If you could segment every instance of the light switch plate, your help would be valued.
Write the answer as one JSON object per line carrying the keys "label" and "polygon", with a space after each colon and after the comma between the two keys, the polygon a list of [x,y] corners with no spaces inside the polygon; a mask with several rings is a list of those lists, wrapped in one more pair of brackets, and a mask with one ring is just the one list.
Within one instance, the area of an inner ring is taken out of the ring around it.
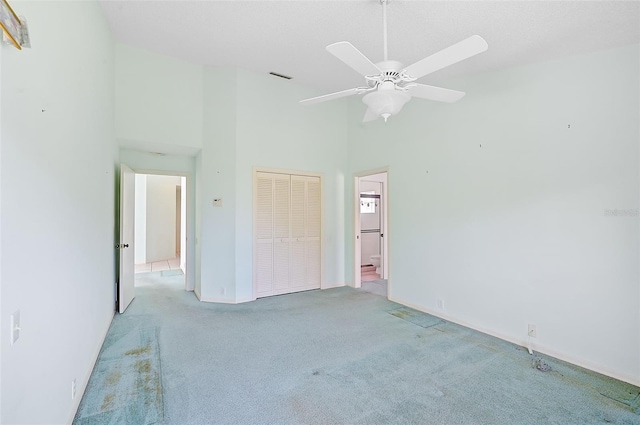
{"label": "light switch plate", "polygon": [[10,323],[11,329],[10,336],[11,334],[11,345],[15,345],[13,344],[19,339],[20,333],[20,311],[18,310],[12,314],[11,317]]}
{"label": "light switch plate", "polygon": [[222,198],[217,198],[213,200],[213,206],[216,207],[222,207],[223,203],[223,202]]}

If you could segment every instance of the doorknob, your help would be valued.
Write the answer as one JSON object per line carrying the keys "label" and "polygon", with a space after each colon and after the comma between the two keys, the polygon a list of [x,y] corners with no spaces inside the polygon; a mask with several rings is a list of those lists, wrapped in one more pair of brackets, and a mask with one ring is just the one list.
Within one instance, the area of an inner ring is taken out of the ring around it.
{"label": "doorknob", "polygon": [[128,248],[129,246],[129,244],[128,244],[121,245],[125,248]]}

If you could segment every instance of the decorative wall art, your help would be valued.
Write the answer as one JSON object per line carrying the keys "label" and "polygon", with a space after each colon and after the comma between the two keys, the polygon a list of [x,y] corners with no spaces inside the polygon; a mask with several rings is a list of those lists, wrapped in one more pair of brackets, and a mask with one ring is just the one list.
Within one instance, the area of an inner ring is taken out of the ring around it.
{"label": "decorative wall art", "polygon": [[22,25],[20,20],[6,0],[0,0],[0,24],[7,39],[17,48],[21,50],[22,48]]}

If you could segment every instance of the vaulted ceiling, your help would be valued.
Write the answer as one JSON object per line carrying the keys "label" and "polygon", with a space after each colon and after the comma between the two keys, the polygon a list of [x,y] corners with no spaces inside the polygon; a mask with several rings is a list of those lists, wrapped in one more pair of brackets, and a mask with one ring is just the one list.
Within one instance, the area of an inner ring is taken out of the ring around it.
{"label": "vaulted ceiling", "polygon": [[[379,0],[197,1],[153,1],[106,0],[101,2],[110,26],[116,38],[120,42],[203,65],[237,67],[260,73],[276,72],[290,76],[299,83],[326,91],[335,91],[362,85],[362,77],[324,50],[326,45],[339,41],[350,41],[374,62],[383,60],[382,9]],[[636,43],[640,43],[640,1],[413,1],[389,0],[387,13],[389,58],[408,65],[474,34],[481,35],[490,44],[487,52],[437,72],[421,80],[426,83],[463,75],[495,70]]]}

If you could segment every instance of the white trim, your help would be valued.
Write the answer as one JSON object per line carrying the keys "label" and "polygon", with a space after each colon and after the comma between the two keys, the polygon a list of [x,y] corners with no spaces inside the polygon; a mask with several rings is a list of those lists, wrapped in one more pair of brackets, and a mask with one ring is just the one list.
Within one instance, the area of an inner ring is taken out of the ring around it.
{"label": "white trim", "polygon": [[210,298],[200,298],[199,296],[199,301],[204,302],[210,303],[229,304],[239,304],[254,301],[257,299],[255,298],[233,299]]}
{"label": "white trim", "polygon": [[333,289],[341,287],[349,286],[351,286],[345,283],[340,283],[338,284],[334,284],[336,285],[322,287],[321,290]]}
{"label": "white trim", "polygon": [[286,169],[271,168],[265,167],[254,166],[252,171],[255,179],[255,173],[260,172],[277,174],[290,175],[294,175],[312,177],[318,177],[323,178],[323,173],[305,171]]}
{"label": "white trim", "polygon": [[98,345],[97,349],[94,353],[88,370],[81,382],[76,382],[76,395],[73,401],[71,412],[71,414],[66,423],[71,424],[73,421],[76,415],[82,399],[86,390],[89,380],[92,374],[107,336],[116,313],[115,308],[114,310],[111,319],[105,329]]}
{"label": "white trim", "polygon": [[[607,367],[587,360],[581,359],[569,354],[554,349],[554,348],[538,343],[531,343],[532,350],[589,370],[636,386],[640,386],[640,379],[628,376],[623,376],[611,370]],[[439,310],[434,310],[427,308],[389,296],[389,300],[394,302],[437,317],[445,320],[477,331],[517,345],[522,347],[527,348],[528,340],[515,338],[480,326],[475,325],[469,322],[455,318]]]}

